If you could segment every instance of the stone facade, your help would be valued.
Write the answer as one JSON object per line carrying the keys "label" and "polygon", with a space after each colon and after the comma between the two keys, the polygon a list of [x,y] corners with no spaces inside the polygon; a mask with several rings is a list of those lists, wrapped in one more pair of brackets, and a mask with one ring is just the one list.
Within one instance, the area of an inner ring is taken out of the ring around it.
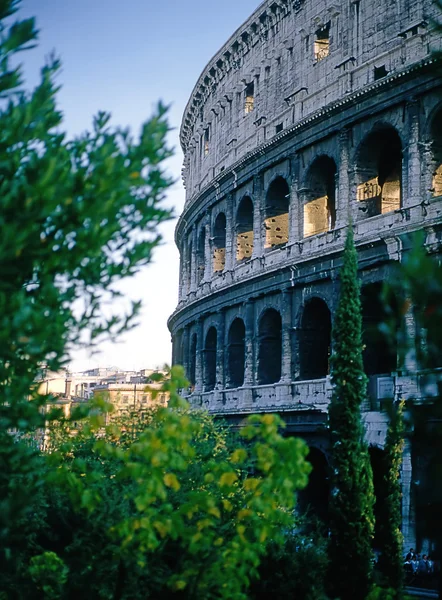
{"label": "stone facade", "polygon": [[[434,53],[442,44],[432,25],[436,8],[431,0],[355,0],[266,0],[207,64],[195,87],[185,111],[180,135],[185,157],[183,173],[187,201],[175,233],[181,258],[179,304],[168,323],[173,337],[173,362],[184,364],[192,386],[188,393],[191,403],[238,423],[249,413],[276,411],[284,416],[289,431],[303,436],[312,447],[328,453],[323,426],[331,393],[328,371],[332,323],[339,290],[338,277],[347,222],[352,217],[358,250],[364,315],[365,367],[370,380],[369,397],[364,409],[368,441],[373,448],[384,447],[387,419],[382,410],[382,400],[401,397],[423,400],[437,391],[437,380],[417,375],[411,351],[404,369],[398,370],[396,352],[376,336],[376,325],[383,317],[378,289],[410,246],[410,233],[423,229],[428,250],[438,254],[442,235],[442,83]],[[405,544],[415,546],[412,458],[408,444],[403,469]],[[406,314],[407,327],[413,332],[413,313]]]}

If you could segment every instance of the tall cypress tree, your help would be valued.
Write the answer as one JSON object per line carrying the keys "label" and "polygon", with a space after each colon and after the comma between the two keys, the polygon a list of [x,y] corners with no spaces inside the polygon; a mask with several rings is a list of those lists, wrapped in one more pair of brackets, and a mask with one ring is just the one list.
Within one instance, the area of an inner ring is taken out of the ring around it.
{"label": "tall cypress tree", "polygon": [[404,421],[403,417],[404,401],[400,401],[397,407],[393,406],[386,440],[385,451],[386,471],[385,476],[386,496],[383,504],[380,567],[385,577],[385,584],[394,591],[396,598],[401,599],[403,595],[404,572],[403,563],[403,537],[401,531],[401,495],[400,472],[404,442]]}
{"label": "tall cypress tree", "polygon": [[360,290],[357,274],[357,254],[354,244],[352,227],[350,224],[346,240],[343,265],[340,273],[341,291],[333,329],[333,353],[331,361],[331,372],[333,391],[329,412],[329,419],[332,447],[332,492],[330,504],[330,569],[328,581],[332,596],[341,600],[365,600],[370,588],[372,571],[371,562],[372,555],[371,544],[374,531],[374,518],[373,514],[374,496],[371,466],[367,446],[364,440],[364,428],[361,418],[361,404],[366,397],[367,379],[363,369],[362,348],[362,324]]}

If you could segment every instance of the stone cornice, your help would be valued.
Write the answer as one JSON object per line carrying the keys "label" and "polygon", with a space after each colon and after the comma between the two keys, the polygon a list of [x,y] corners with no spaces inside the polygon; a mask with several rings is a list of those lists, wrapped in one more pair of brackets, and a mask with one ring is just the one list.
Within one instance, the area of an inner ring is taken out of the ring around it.
{"label": "stone cornice", "polygon": [[243,58],[256,43],[267,40],[269,32],[274,25],[293,11],[299,11],[306,0],[264,0],[255,11],[235,32],[221,49],[216,53],[203,70],[192,92],[184,112],[180,132],[180,141],[184,154],[187,150],[199,111],[211,93],[215,92],[219,82],[223,79],[226,74],[241,67]]}

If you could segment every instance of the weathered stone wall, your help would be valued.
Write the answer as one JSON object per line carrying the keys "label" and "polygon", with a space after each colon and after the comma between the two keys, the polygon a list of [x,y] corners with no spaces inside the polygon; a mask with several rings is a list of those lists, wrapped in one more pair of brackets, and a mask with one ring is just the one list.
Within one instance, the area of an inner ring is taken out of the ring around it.
{"label": "weathered stone wall", "polygon": [[[191,402],[236,423],[251,412],[281,412],[293,432],[319,443],[318,427],[324,422],[331,393],[328,371],[329,337],[339,290],[339,274],[347,223],[352,217],[363,289],[388,279],[410,246],[410,234],[423,229],[427,250],[440,254],[442,238],[442,80],[430,52],[442,44],[427,18],[436,9],[430,0],[375,1],[279,0],[264,2],[209,63],[198,81],[184,114],[181,136],[185,157],[186,206],[176,229],[176,240],[181,253],[179,303],[169,322],[174,342],[174,361],[184,365],[193,384],[188,393]],[[388,368],[374,360],[364,411],[369,444],[379,448],[384,445],[387,420],[382,408],[385,398],[414,398],[422,401],[438,392],[437,380],[416,374],[415,353],[411,348],[400,374],[388,360],[384,348],[378,346]],[[415,545],[411,447],[407,443],[402,470],[404,533],[407,545]],[[405,316],[407,329],[413,331],[413,310]],[[240,338],[231,337],[231,328],[239,323]],[[238,380],[238,363],[243,371],[239,388],[231,383]],[[366,324],[373,320],[376,310],[365,316]],[[308,364],[316,355],[318,362],[312,370]]]}

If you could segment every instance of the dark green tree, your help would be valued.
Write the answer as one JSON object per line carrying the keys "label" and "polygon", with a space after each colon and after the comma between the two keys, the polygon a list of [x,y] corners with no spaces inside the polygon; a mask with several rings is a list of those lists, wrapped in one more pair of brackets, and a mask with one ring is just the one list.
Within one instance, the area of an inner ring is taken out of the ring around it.
{"label": "dark green tree", "polygon": [[403,416],[404,400],[392,406],[390,422],[387,433],[384,458],[386,467],[385,482],[385,497],[381,513],[382,517],[381,521],[382,533],[380,537],[382,545],[379,566],[385,578],[386,587],[394,591],[396,598],[401,599],[403,595],[404,572],[403,563],[403,537],[401,531],[402,516],[401,511],[401,495],[400,473],[404,441],[404,420]]}
{"label": "dark green tree", "polygon": [[345,600],[364,600],[368,594],[371,582],[371,561],[372,557],[371,542],[374,530],[374,519],[373,514],[374,496],[371,467],[361,419],[361,404],[366,398],[367,379],[363,368],[361,331],[362,327],[360,292],[357,270],[357,254],[354,244],[351,224],[347,236],[342,267],[340,273],[341,290],[333,328],[333,353],[331,361],[331,372],[333,391],[329,412],[329,420],[332,448],[332,491],[330,503],[330,554],[329,585],[332,596]]}

